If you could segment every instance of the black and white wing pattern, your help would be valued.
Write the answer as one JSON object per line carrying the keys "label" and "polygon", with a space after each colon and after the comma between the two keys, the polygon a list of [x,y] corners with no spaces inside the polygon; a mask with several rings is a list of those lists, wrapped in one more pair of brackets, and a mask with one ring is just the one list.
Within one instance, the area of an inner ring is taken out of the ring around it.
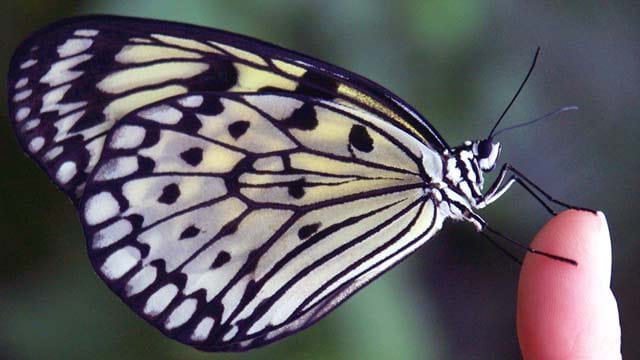
{"label": "black and white wing pattern", "polygon": [[109,16],[93,16],[68,19],[39,30],[19,47],[11,61],[8,81],[9,111],[20,144],[77,207],[86,236],[89,256],[98,275],[130,308],[169,337],[210,352],[244,350],[267,344],[311,325],[380,274],[404,258],[435,234],[450,213],[440,209],[431,185],[441,180],[446,169],[442,154],[452,150],[433,127],[404,101],[371,81],[321,61],[247,37],[207,28],[161,21]]}
{"label": "black and white wing pattern", "polygon": [[107,136],[103,153],[88,181],[79,209],[87,240],[90,258],[98,274],[135,312],[169,336],[206,351],[242,350],[264,345],[311,325],[384,271],[409,255],[441,228],[442,220],[426,190],[429,175],[421,169],[425,157],[438,155],[406,135],[402,129],[374,113],[306,95],[265,92],[260,93],[192,92],[149,105],[122,118]]}
{"label": "black and white wing pattern", "polygon": [[[501,147],[492,137],[500,118],[486,139],[467,141],[452,149],[426,120],[401,99],[375,83],[335,66],[258,40],[218,30],[177,23],[110,16],[93,16],[68,19],[40,30],[20,45],[11,61],[8,79],[9,111],[19,143],[77,207],[86,237],[89,257],[98,275],[133,311],[171,338],[207,351],[238,351],[265,345],[311,325],[348,298],[353,293],[417,249],[440,229],[445,218],[470,222],[481,232],[487,223],[473,211],[495,202],[516,180],[511,172],[559,205],[574,208],[553,199],[507,164],[485,193],[483,175],[494,169]],[[538,252],[553,259],[574,263],[570,259]]]}
{"label": "black and white wing pattern", "polygon": [[436,150],[448,147],[435,130],[406,103],[388,91],[366,79],[334,66],[258,40],[208,28],[169,22],[111,16],[88,16],[67,19],[44,28],[22,43],[12,58],[8,80],[9,109],[18,139],[23,148],[46,172],[53,182],[75,202],[81,198],[87,179],[101,155],[105,137],[113,126],[125,115],[143,106],[177,95],[198,91],[244,92],[284,92],[311,96],[363,108],[380,115],[405,131],[406,135]]}

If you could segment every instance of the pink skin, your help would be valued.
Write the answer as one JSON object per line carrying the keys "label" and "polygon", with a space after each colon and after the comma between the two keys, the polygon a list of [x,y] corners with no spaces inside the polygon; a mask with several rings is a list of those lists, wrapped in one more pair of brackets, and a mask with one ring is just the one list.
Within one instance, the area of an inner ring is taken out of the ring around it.
{"label": "pink skin", "polygon": [[621,359],[620,349],[621,337],[617,304],[610,287],[611,271],[611,246],[607,223],[603,214],[596,215],[582,211],[568,210],[550,220],[536,236],[531,245],[533,248],[574,259],[579,263],[577,267],[538,255],[526,254],[521,271],[518,292],[517,317],[517,327],[519,342],[524,359]]}

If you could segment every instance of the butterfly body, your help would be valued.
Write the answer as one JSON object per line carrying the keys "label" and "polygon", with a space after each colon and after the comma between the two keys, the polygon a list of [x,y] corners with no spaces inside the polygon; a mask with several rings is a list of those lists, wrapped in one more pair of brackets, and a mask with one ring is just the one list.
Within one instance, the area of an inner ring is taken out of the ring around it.
{"label": "butterfly body", "polygon": [[243,350],[267,344],[311,325],[364,286],[433,237],[446,219],[469,221],[481,231],[485,222],[473,211],[494,202],[514,181],[502,184],[506,170],[484,195],[484,173],[494,169],[501,146],[486,139],[451,148],[425,119],[397,96],[367,79],[312,58],[250,38],[211,29],[175,23],[119,17],[97,16],[70,19],[43,29],[24,42],[13,57],[9,76],[10,112],[20,144],[77,206],[86,236],[89,256],[98,275],[129,307],[168,336],[206,351]]}

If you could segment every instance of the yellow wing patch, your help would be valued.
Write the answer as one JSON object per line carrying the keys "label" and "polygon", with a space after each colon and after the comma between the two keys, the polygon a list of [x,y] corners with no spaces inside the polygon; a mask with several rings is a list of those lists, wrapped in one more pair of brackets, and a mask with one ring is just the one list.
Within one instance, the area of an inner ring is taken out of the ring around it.
{"label": "yellow wing patch", "polygon": [[304,68],[281,60],[276,59],[272,61],[276,67],[287,74],[297,77],[301,77],[308,71]]}
{"label": "yellow wing patch", "polygon": [[119,120],[123,116],[136,109],[138,109],[148,104],[176,95],[187,93],[188,89],[183,86],[177,85],[169,85],[160,88],[149,90],[145,90],[130,94],[124,97],[118,98],[110,103],[104,108],[103,112],[107,121],[111,122]]}
{"label": "yellow wing patch", "polygon": [[134,64],[143,63],[160,60],[175,59],[201,59],[203,55],[197,52],[178,49],[157,45],[125,45],[115,56],[115,60],[118,62],[128,64]]}
{"label": "yellow wing patch", "polygon": [[228,90],[232,92],[238,92],[256,90],[265,87],[272,87],[290,91],[294,91],[298,84],[296,81],[292,80],[268,70],[262,70],[254,67],[239,63],[235,63],[234,66],[236,67],[238,74],[237,84]]}
{"label": "yellow wing patch", "polygon": [[160,41],[166,44],[180,47],[204,52],[209,53],[214,53],[221,54],[220,51],[206,44],[192,39],[160,34],[152,34],[151,37]]}
{"label": "yellow wing patch", "polygon": [[[345,84],[340,84],[338,88],[338,93],[351,99],[371,109],[378,111],[392,119],[409,131],[419,139],[426,143],[426,141],[420,133],[404,119],[390,109],[366,94]],[[347,101],[346,105],[350,105]]]}
{"label": "yellow wing patch", "polygon": [[234,57],[261,66],[268,66],[265,60],[261,57],[251,52],[234,47],[229,45],[218,43],[209,40],[209,43],[218,47],[224,50]]}

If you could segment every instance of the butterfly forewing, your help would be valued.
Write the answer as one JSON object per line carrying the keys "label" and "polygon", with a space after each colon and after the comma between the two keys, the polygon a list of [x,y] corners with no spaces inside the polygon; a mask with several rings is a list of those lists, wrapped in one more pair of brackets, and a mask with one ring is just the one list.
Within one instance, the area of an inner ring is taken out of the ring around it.
{"label": "butterfly forewing", "polygon": [[[56,184],[75,201],[81,197],[87,178],[101,155],[105,136],[114,125],[127,114],[146,105],[173,96],[199,91],[251,92],[277,91],[312,96],[359,111],[363,108],[380,116],[402,131],[404,138],[414,139],[437,151],[448,147],[436,131],[408,105],[390,92],[363,78],[333,66],[257,40],[217,30],[176,23],[117,17],[95,16],[75,18],[51,25],[35,34],[21,45],[12,59],[8,81],[10,112],[18,138],[23,148],[47,173]],[[238,124],[235,129],[241,132],[243,125]],[[167,113],[168,120],[176,114]]]}
{"label": "butterfly forewing", "polygon": [[365,284],[416,249],[441,227],[442,220],[425,194],[425,175],[419,171],[421,158],[429,151],[417,142],[403,142],[389,134],[399,130],[375,114],[333,104],[322,99],[283,93],[241,94],[206,92],[174,97],[145,107],[124,117],[108,135],[103,153],[89,181],[80,208],[91,260],[98,274],[133,310],[171,337],[207,350],[240,350],[269,343],[315,322]]}

